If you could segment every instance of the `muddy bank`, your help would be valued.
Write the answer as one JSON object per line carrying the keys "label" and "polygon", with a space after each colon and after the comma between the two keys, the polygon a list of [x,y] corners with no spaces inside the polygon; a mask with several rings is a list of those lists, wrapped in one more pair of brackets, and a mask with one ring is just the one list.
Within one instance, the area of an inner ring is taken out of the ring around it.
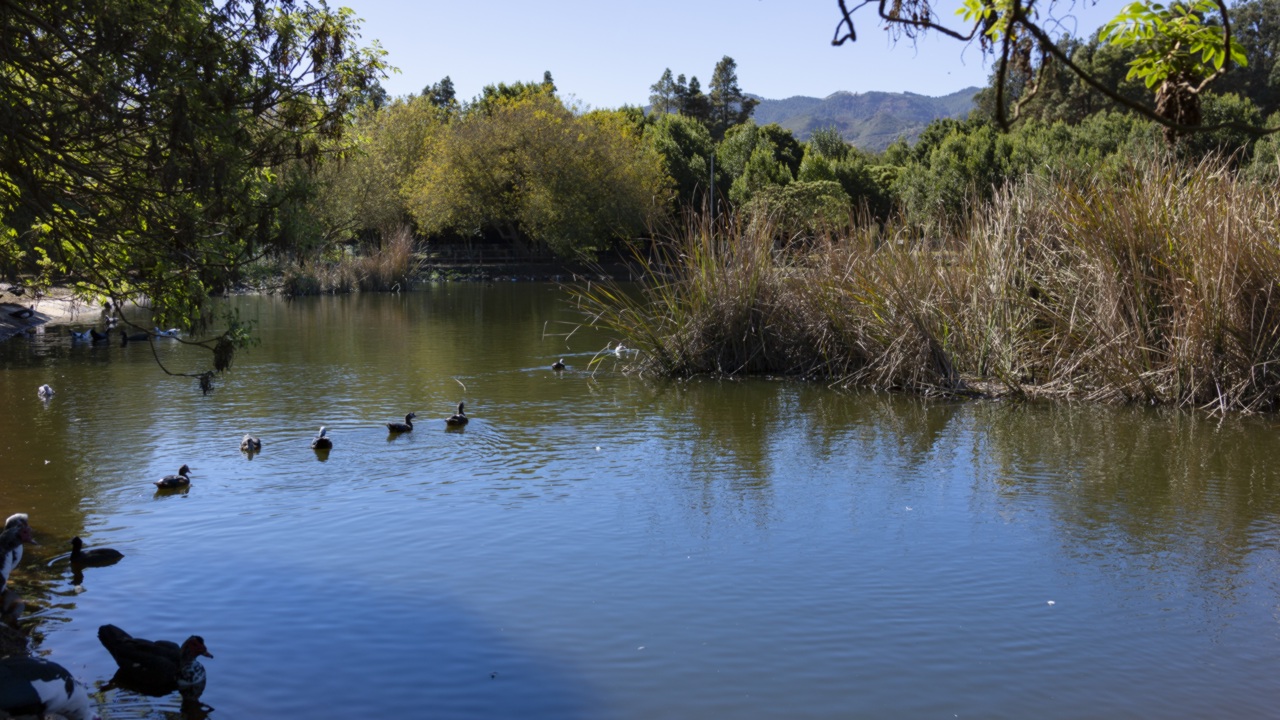
{"label": "muddy bank", "polygon": [[[102,306],[83,302],[74,298],[69,289],[55,288],[39,294],[6,284],[0,284],[0,340],[5,340],[21,333],[42,333],[46,324],[95,323],[102,317]],[[29,316],[23,317],[23,310],[30,310]]]}

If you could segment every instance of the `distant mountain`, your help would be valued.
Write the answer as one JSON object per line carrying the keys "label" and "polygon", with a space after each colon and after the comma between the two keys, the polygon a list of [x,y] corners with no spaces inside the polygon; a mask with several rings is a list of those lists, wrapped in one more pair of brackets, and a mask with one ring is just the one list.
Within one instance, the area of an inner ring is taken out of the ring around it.
{"label": "distant mountain", "polygon": [[806,140],[814,130],[835,126],[847,141],[860,148],[881,151],[901,135],[912,142],[932,120],[943,117],[965,117],[974,108],[973,99],[981,88],[971,87],[942,97],[929,97],[908,92],[898,93],[872,92],[863,93],[837,92],[823,99],[800,96],[779,100],[760,99],[752,118],[760,125],[775,123],[791,130],[799,140]]}

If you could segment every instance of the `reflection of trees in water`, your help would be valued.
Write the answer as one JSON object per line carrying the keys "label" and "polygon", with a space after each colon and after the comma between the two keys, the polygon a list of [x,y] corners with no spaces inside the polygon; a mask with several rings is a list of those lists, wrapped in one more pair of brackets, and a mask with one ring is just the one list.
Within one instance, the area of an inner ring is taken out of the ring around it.
{"label": "reflection of trees in water", "polygon": [[841,468],[832,469],[832,463],[842,463],[851,476],[871,465],[913,469],[931,462],[935,450],[962,405],[884,394],[848,393],[791,381],[770,382],[763,380],[736,381],[703,379],[680,383],[666,383],[651,397],[653,406],[645,412],[656,418],[662,451],[677,456],[664,459],[664,467],[689,467],[690,486],[700,493],[694,504],[707,516],[728,503],[734,513],[753,517],[758,524],[766,524],[772,507],[775,477],[803,480],[806,473],[840,474]]}
{"label": "reflection of trees in water", "polygon": [[1186,567],[1195,568],[1202,587],[1229,598],[1250,554],[1260,547],[1276,545],[1275,520],[1280,507],[1280,462],[1270,426],[1255,419],[1215,420],[1185,412],[1036,405],[1015,406],[977,405],[974,410],[979,434],[987,440],[983,460],[993,465],[978,474],[980,483],[990,478],[1003,499],[1011,501],[1026,493],[1046,496],[1061,522],[1062,537],[1071,553],[1120,565],[1137,562],[1151,569]]}

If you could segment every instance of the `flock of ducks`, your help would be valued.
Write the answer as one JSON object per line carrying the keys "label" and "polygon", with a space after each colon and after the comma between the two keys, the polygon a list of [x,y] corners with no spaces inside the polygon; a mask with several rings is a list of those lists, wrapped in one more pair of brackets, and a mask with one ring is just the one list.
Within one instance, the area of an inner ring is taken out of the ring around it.
{"label": "flock of ducks", "polygon": [[[137,638],[110,623],[99,628],[98,639],[116,662],[119,670],[106,687],[122,687],[152,695],[163,695],[178,691],[185,706],[189,703],[197,704],[206,684],[206,673],[198,657],[213,657],[200,636],[192,635],[181,646],[169,641],[151,641]],[[57,714],[69,720],[97,720],[87,689],[64,667],[48,659],[26,655],[25,640],[22,648],[8,648],[9,654],[0,659],[0,710],[9,715],[36,715]],[[12,626],[24,608],[21,599],[7,581],[22,559],[25,544],[36,544],[27,513],[15,513],[7,519],[0,534],[0,593],[3,597],[4,620]],[[77,575],[85,568],[110,565],[120,561],[124,554],[109,548],[85,549],[80,537],[71,539],[70,565]]]}
{"label": "flock of ducks", "polygon": [[[180,645],[167,641],[150,641],[134,637],[118,627],[109,624],[99,627],[98,638],[120,668],[108,686],[127,687],[153,696],[179,691],[185,703],[198,703],[206,684],[206,673],[198,657],[213,657],[200,636],[192,635]],[[60,665],[46,659],[14,654],[0,658],[0,710],[11,714],[56,713],[70,720],[97,720],[85,686]],[[8,578],[21,559],[24,545],[35,542],[27,514],[19,513],[9,517],[0,536],[0,618],[14,624],[25,608],[18,594],[8,587]],[[72,539],[69,561],[77,574],[82,568],[110,565],[120,561],[124,554],[109,548],[85,549],[79,536]],[[185,464],[174,474],[165,476],[154,482],[158,490],[188,488],[192,469]],[[445,418],[446,429],[459,429],[469,424],[464,402],[459,402],[455,413]],[[408,412],[402,422],[386,422],[389,434],[396,435],[413,431],[416,412]],[[332,449],[334,442],[323,425],[311,442],[311,448],[320,452]],[[244,435],[239,449],[250,456],[262,451],[262,440],[252,435]],[[102,343],[108,336],[92,328],[82,333],[73,332],[73,339]],[[56,394],[52,387],[45,383],[37,388],[37,396],[46,402]],[[567,369],[562,357],[550,366],[558,375]],[[178,332],[155,330],[155,337],[174,337]],[[135,339],[122,329],[122,345]],[[147,339],[146,332],[136,339]]]}

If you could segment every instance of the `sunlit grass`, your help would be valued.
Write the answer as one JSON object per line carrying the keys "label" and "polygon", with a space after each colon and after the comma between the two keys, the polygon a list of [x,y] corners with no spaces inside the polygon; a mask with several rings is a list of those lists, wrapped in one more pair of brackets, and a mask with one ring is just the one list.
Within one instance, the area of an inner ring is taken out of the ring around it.
{"label": "sunlit grass", "polygon": [[931,393],[964,393],[976,388],[1013,394],[1204,407],[1215,411],[1275,409],[1280,396],[1280,309],[1276,295],[1280,276],[1280,192],[1266,184],[1240,179],[1216,160],[1189,167],[1167,159],[1139,159],[1123,181],[1031,178],[998,194],[945,239],[924,239],[903,226],[870,227],[812,241],[804,250],[779,250],[767,225],[691,218],[653,252],[639,259],[649,278],[638,296],[609,283],[579,287],[575,294],[593,323],[608,328],[639,351],[639,370],[671,376],[773,374],[821,379],[833,383]]}

